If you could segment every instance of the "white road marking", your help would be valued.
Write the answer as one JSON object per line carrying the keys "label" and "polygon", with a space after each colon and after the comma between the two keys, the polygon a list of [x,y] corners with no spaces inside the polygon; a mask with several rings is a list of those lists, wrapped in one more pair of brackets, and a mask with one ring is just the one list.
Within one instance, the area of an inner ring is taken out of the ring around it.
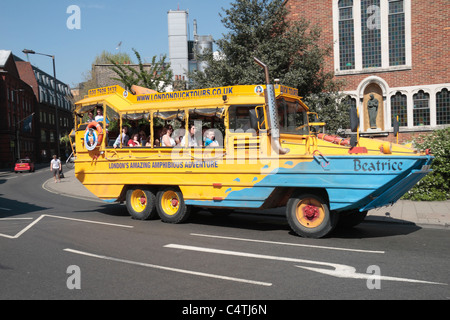
{"label": "white road marking", "polygon": [[41,220],[45,217],[47,217],[61,219],[79,222],[104,225],[116,227],[129,228],[133,228],[133,226],[122,225],[95,221],[79,219],[65,217],[43,214],[45,215],[42,215],[23,229],[13,236],[10,235],[0,234],[0,237],[3,237],[11,239],[16,239],[20,237],[23,234],[30,229]]}
{"label": "white road marking", "polygon": [[46,181],[42,184],[42,188],[48,192],[59,195],[63,195],[63,196],[72,198],[77,199],[99,203],[103,203],[104,204],[105,202],[99,199],[97,199],[86,197],[78,196],[65,193],[60,193],[52,190],[47,187],[46,185],[52,181],[54,179],[52,178]]}
{"label": "white road marking", "polygon": [[303,266],[296,266],[296,267],[316,272],[332,276],[339,278],[364,279],[368,280],[369,279],[374,279],[388,281],[392,281],[405,282],[426,284],[441,285],[448,285],[444,283],[433,282],[404,278],[385,276],[380,275],[378,276],[372,274],[362,273],[356,273],[356,269],[350,266],[346,269],[340,269],[342,270],[337,269],[333,270],[307,267]]}
{"label": "white road marking", "polygon": [[[242,252],[223,250],[209,248],[172,244],[168,244],[163,247],[169,248],[202,252],[244,257],[251,258],[272,260],[299,263],[321,265],[329,268],[316,268],[300,266],[295,266],[307,270],[321,273],[340,278],[359,279],[374,279],[374,274],[368,274],[356,273],[356,269],[354,267],[345,265],[325,262],[301,259],[285,257],[265,255]],[[382,280],[408,282],[430,284],[446,285],[448,284],[418,280],[385,276],[380,276],[376,279]]]}
{"label": "white road marking", "polygon": [[358,252],[367,253],[384,254],[386,251],[377,251],[358,249],[345,248],[335,247],[322,246],[293,243],[279,242],[263,240],[258,240],[242,238],[229,237],[225,236],[210,235],[202,234],[191,233],[190,235],[204,237],[223,239],[229,240],[233,240],[251,242],[266,243],[270,244],[283,245],[291,246],[306,247],[317,249],[321,249],[334,250],[343,251]]}
{"label": "white road marking", "polygon": [[272,284],[270,283],[251,280],[238,278],[219,275],[207,273],[199,272],[188,270],[168,267],[145,263],[133,261],[111,257],[100,255],[90,253],[71,249],[64,249],[64,251],[95,258],[129,264],[144,267],[162,270],[193,275],[204,277],[219,279],[224,280],[244,283],[263,286],[272,286]]}
{"label": "white road marking", "polygon": [[[4,221],[15,220],[33,220],[33,218],[0,218],[0,221]],[[1,207],[0,209],[2,209]]]}
{"label": "white road marking", "polygon": [[5,177],[0,177],[0,179],[5,180],[9,180],[13,179],[18,178],[16,175],[15,177],[11,177],[3,178]]}

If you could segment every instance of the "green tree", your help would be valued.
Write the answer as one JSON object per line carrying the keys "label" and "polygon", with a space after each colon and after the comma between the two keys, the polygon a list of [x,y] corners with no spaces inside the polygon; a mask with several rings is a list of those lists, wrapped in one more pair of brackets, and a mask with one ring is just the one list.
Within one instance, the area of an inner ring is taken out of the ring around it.
{"label": "green tree", "polygon": [[[91,66],[103,64],[110,64],[111,59],[117,63],[127,63],[131,62],[130,56],[126,53],[119,53],[115,54],[105,51],[102,52],[102,53],[96,56]],[[92,89],[98,88],[99,86],[96,76],[96,74],[94,71],[94,66],[89,71],[83,74],[84,78],[84,82],[80,83],[80,93],[76,100],[80,100],[84,98],[85,95],[87,95],[89,90]]]}
{"label": "green tree", "polygon": [[303,99],[305,103],[309,108],[311,112],[316,112],[319,116],[319,120],[326,123],[326,132],[333,134],[338,134],[339,131],[350,128],[350,120],[349,115],[350,109],[350,105],[346,99],[344,94],[336,91],[329,92],[323,92],[310,94],[305,98]]}
{"label": "green tree", "polygon": [[138,65],[137,67],[127,64],[121,63],[113,59],[109,59],[109,62],[113,64],[112,70],[117,74],[118,78],[112,78],[115,80],[121,81],[125,88],[129,89],[134,85],[140,86],[160,92],[163,92],[168,86],[172,85],[172,80],[173,74],[170,68],[170,64],[166,62],[166,56],[163,54],[157,62],[157,57],[153,56],[151,64],[144,64],[138,51],[133,48],[133,51],[138,61]]}
{"label": "green tree", "polygon": [[93,63],[95,65],[104,64],[108,64],[112,62],[110,61],[114,61],[116,63],[123,64],[128,63],[132,63],[131,57],[126,53],[118,53],[114,54],[105,50],[99,55],[97,55]]}
{"label": "green tree", "polygon": [[430,149],[435,158],[432,163],[431,168],[433,171],[420,181],[407,193],[402,197],[406,199],[424,201],[441,201],[450,199],[450,128],[445,128],[447,129],[436,130],[431,134],[427,136],[421,136],[416,140],[414,141],[414,145],[417,149],[422,150]]}
{"label": "green tree", "polygon": [[[208,68],[203,72],[196,71],[190,74],[191,85],[195,88],[247,84],[265,83],[264,73],[252,58],[256,57],[268,65],[270,76],[280,79],[281,84],[297,88],[306,101],[314,102],[311,109],[317,112],[321,118],[324,112],[344,113],[348,119],[348,106],[336,102],[338,88],[338,84],[333,81],[333,74],[325,72],[323,68],[325,59],[331,52],[331,46],[321,47],[319,43],[321,31],[318,26],[310,24],[307,20],[302,18],[294,22],[288,20],[288,10],[283,4],[285,0],[236,0],[228,10],[223,9],[224,15],[220,14],[222,23],[230,31],[217,41],[218,53],[215,58],[213,52],[208,52],[198,58],[208,63]],[[336,117],[332,116],[332,129],[348,126],[346,123],[337,123]]]}

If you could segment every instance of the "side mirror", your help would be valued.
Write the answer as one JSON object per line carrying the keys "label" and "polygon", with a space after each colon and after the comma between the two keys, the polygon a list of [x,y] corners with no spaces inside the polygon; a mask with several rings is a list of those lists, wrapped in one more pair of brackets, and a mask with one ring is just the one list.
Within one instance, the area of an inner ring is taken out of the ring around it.
{"label": "side mirror", "polygon": [[397,136],[399,132],[399,123],[396,116],[395,118],[394,116],[394,121],[393,125],[394,131],[394,136]]}
{"label": "side mirror", "polygon": [[350,128],[352,132],[357,132],[359,125],[359,119],[355,105],[350,108]]}
{"label": "side mirror", "polygon": [[314,112],[307,112],[309,120],[309,122],[310,130],[314,132],[318,132],[320,131],[320,127],[325,127],[326,125],[326,123],[324,122],[320,122],[319,119],[318,114]]}

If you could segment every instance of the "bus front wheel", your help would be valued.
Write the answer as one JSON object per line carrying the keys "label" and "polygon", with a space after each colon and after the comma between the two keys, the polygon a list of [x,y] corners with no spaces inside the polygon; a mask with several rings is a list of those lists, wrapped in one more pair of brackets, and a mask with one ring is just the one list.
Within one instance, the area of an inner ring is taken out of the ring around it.
{"label": "bus front wheel", "polygon": [[310,238],[322,238],[331,232],[337,224],[338,216],[335,212],[330,211],[327,202],[323,200],[323,198],[314,194],[303,194],[301,195],[290,198],[287,204],[286,213],[288,222],[292,230],[297,234],[303,237]]}
{"label": "bus front wheel", "polygon": [[126,197],[126,203],[127,209],[132,218],[138,220],[145,220],[157,218],[157,214],[155,210],[155,196],[153,192],[144,188],[138,187],[134,187],[127,190]]}
{"label": "bus front wheel", "polygon": [[182,192],[175,188],[170,187],[159,191],[156,197],[156,207],[158,214],[163,222],[172,223],[180,223],[184,222],[188,219],[190,212],[190,207],[185,204]]}

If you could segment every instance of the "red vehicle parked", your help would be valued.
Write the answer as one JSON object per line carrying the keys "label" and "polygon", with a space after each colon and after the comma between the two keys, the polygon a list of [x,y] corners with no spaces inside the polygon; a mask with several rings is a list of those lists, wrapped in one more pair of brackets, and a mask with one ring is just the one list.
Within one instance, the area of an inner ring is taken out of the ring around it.
{"label": "red vehicle parked", "polygon": [[34,172],[35,170],[35,166],[33,162],[29,159],[21,159],[16,162],[14,170],[15,173],[20,172],[28,171],[29,172]]}

